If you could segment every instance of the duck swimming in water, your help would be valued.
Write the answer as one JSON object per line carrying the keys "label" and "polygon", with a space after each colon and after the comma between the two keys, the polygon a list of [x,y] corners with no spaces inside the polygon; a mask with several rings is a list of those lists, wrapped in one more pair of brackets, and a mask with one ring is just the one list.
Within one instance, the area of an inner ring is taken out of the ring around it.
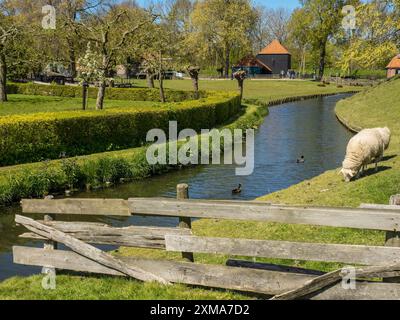
{"label": "duck swimming in water", "polygon": [[240,184],[239,184],[239,187],[233,190],[232,189],[232,194],[239,194],[243,191],[241,189],[242,185]]}
{"label": "duck swimming in water", "polygon": [[303,154],[301,157],[297,159],[297,162],[298,164],[305,163],[305,158]]}

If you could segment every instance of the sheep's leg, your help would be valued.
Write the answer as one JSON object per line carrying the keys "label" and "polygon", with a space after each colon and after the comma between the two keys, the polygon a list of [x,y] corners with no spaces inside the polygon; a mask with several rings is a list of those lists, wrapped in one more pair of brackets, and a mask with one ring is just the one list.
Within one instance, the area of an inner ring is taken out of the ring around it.
{"label": "sheep's leg", "polygon": [[379,160],[375,161],[375,172],[378,172],[378,164]]}

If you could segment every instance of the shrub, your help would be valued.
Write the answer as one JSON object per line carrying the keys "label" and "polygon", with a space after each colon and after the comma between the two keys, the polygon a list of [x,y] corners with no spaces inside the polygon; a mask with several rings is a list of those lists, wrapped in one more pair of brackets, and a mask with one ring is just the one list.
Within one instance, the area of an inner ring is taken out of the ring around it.
{"label": "shrub", "polygon": [[70,157],[107,151],[118,150],[140,146],[145,143],[147,132],[154,128],[159,128],[167,132],[169,121],[178,120],[179,129],[190,128],[196,130],[212,128],[226,122],[240,111],[240,99],[236,93],[209,92],[209,98],[176,103],[171,103],[159,108],[150,109],[146,108],[133,110],[128,108],[113,109],[101,111],[72,111],[8,116],[0,118],[0,165],[9,165],[33,162],[59,158],[60,153],[65,153]]}
{"label": "shrub", "polygon": [[69,189],[74,189],[74,187],[80,187],[80,183],[82,182],[83,174],[80,167],[77,162],[76,159],[63,159],[61,163],[61,169],[65,175],[67,183]]}
{"label": "shrub", "polygon": [[[82,97],[82,87],[78,86],[56,85],[41,85],[32,83],[26,84],[11,84],[7,85],[7,92],[10,94],[19,94],[34,95],[49,96],[72,97],[70,98]],[[139,88],[126,89],[114,88],[106,88],[106,99],[115,100],[153,101],[160,101],[159,89]],[[190,91],[175,90],[165,89],[167,102],[177,102],[194,99],[194,93]],[[89,98],[97,98],[98,89],[90,86],[89,91]],[[200,92],[200,97],[206,97],[206,92]]]}

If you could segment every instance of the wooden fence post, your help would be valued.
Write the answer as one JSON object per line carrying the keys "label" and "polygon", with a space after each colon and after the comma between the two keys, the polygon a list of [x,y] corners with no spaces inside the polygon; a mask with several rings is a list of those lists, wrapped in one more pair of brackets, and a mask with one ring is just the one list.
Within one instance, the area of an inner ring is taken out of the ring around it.
{"label": "wooden fence post", "polygon": [[[47,250],[56,250],[57,248],[57,242],[52,241],[50,240],[46,240],[44,243],[44,249]],[[56,270],[57,269],[45,266],[43,268],[43,273],[50,274],[50,273],[54,275],[56,274]],[[44,216],[44,220],[45,222],[54,221],[55,219],[55,215],[51,214],[50,215],[46,215]],[[52,196],[47,196],[44,198],[50,200],[54,199]]]}
{"label": "wooden fence post", "polygon": [[[177,199],[180,200],[189,199],[189,186],[186,184],[180,184],[178,185],[177,186]],[[191,229],[192,227],[191,222],[191,218],[189,217],[180,217],[179,220],[179,227],[182,228]],[[182,252],[182,257],[186,260],[191,261],[189,262],[194,262],[194,257],[193,253],[187,252]]]}
{"label": "wooden fence post", "polygon": [[[386,235],[385,246],[392,247],[400,247],[400,232],[388,231],[387,230]],[[394,195],[390,197],[389,205],[399,205],[400,207],[400,194],[396,195]],[[393,277],[391,278],[384,278],[383,280],[384,282],[395,283],[400,283],[400,277]]]}

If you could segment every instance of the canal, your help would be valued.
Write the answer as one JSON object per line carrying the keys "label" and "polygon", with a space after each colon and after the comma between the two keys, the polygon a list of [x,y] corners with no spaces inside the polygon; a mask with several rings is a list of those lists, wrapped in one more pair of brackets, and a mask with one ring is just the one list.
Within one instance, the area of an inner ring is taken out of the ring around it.
{"label": "canal", "polygon": [[[256,198],[285,188],[316,176],[328,170],[340,167],[344,157],[347,144],[352,135],[337,120],[334,113],[334,108],[337,102],[350,95],[344,94],[333,96],[284,104],[270,109],[270,113],[256,134],[255,139],[255,169],[252,175],[244,177],[235,176],[235,165],[221,165],[199,166],[111,188],[93,192],[86,192],[73,196],[96,198],[163,197],[175,197],[176,185],[180,183],[188,183],[190,187],[190,197],[201,199],[221,199],[252,200]],[[9,208],[2,208],[0,215],[0,281],[13,276],[23,276],[40,273],[40,268],[12,264],[12,245],[20,244],[36,246],[40,244],[18,239],[18,235],[23,232],[23,228],[14,225],[14,215],[20,212],[19,206]],[[91,220],[104,222],[117,226],[125,226],[130,224],[160,226],[176,226],[178,219],[161,217],[132,217],[130,218],[98,218]],[[231,190],[241,183],[243,190],[240,195],[232,195]],[[303,154],[306,162],[299,165],[296,161]],[[113,249],[105,247],[101,247],[105,249]]]}

